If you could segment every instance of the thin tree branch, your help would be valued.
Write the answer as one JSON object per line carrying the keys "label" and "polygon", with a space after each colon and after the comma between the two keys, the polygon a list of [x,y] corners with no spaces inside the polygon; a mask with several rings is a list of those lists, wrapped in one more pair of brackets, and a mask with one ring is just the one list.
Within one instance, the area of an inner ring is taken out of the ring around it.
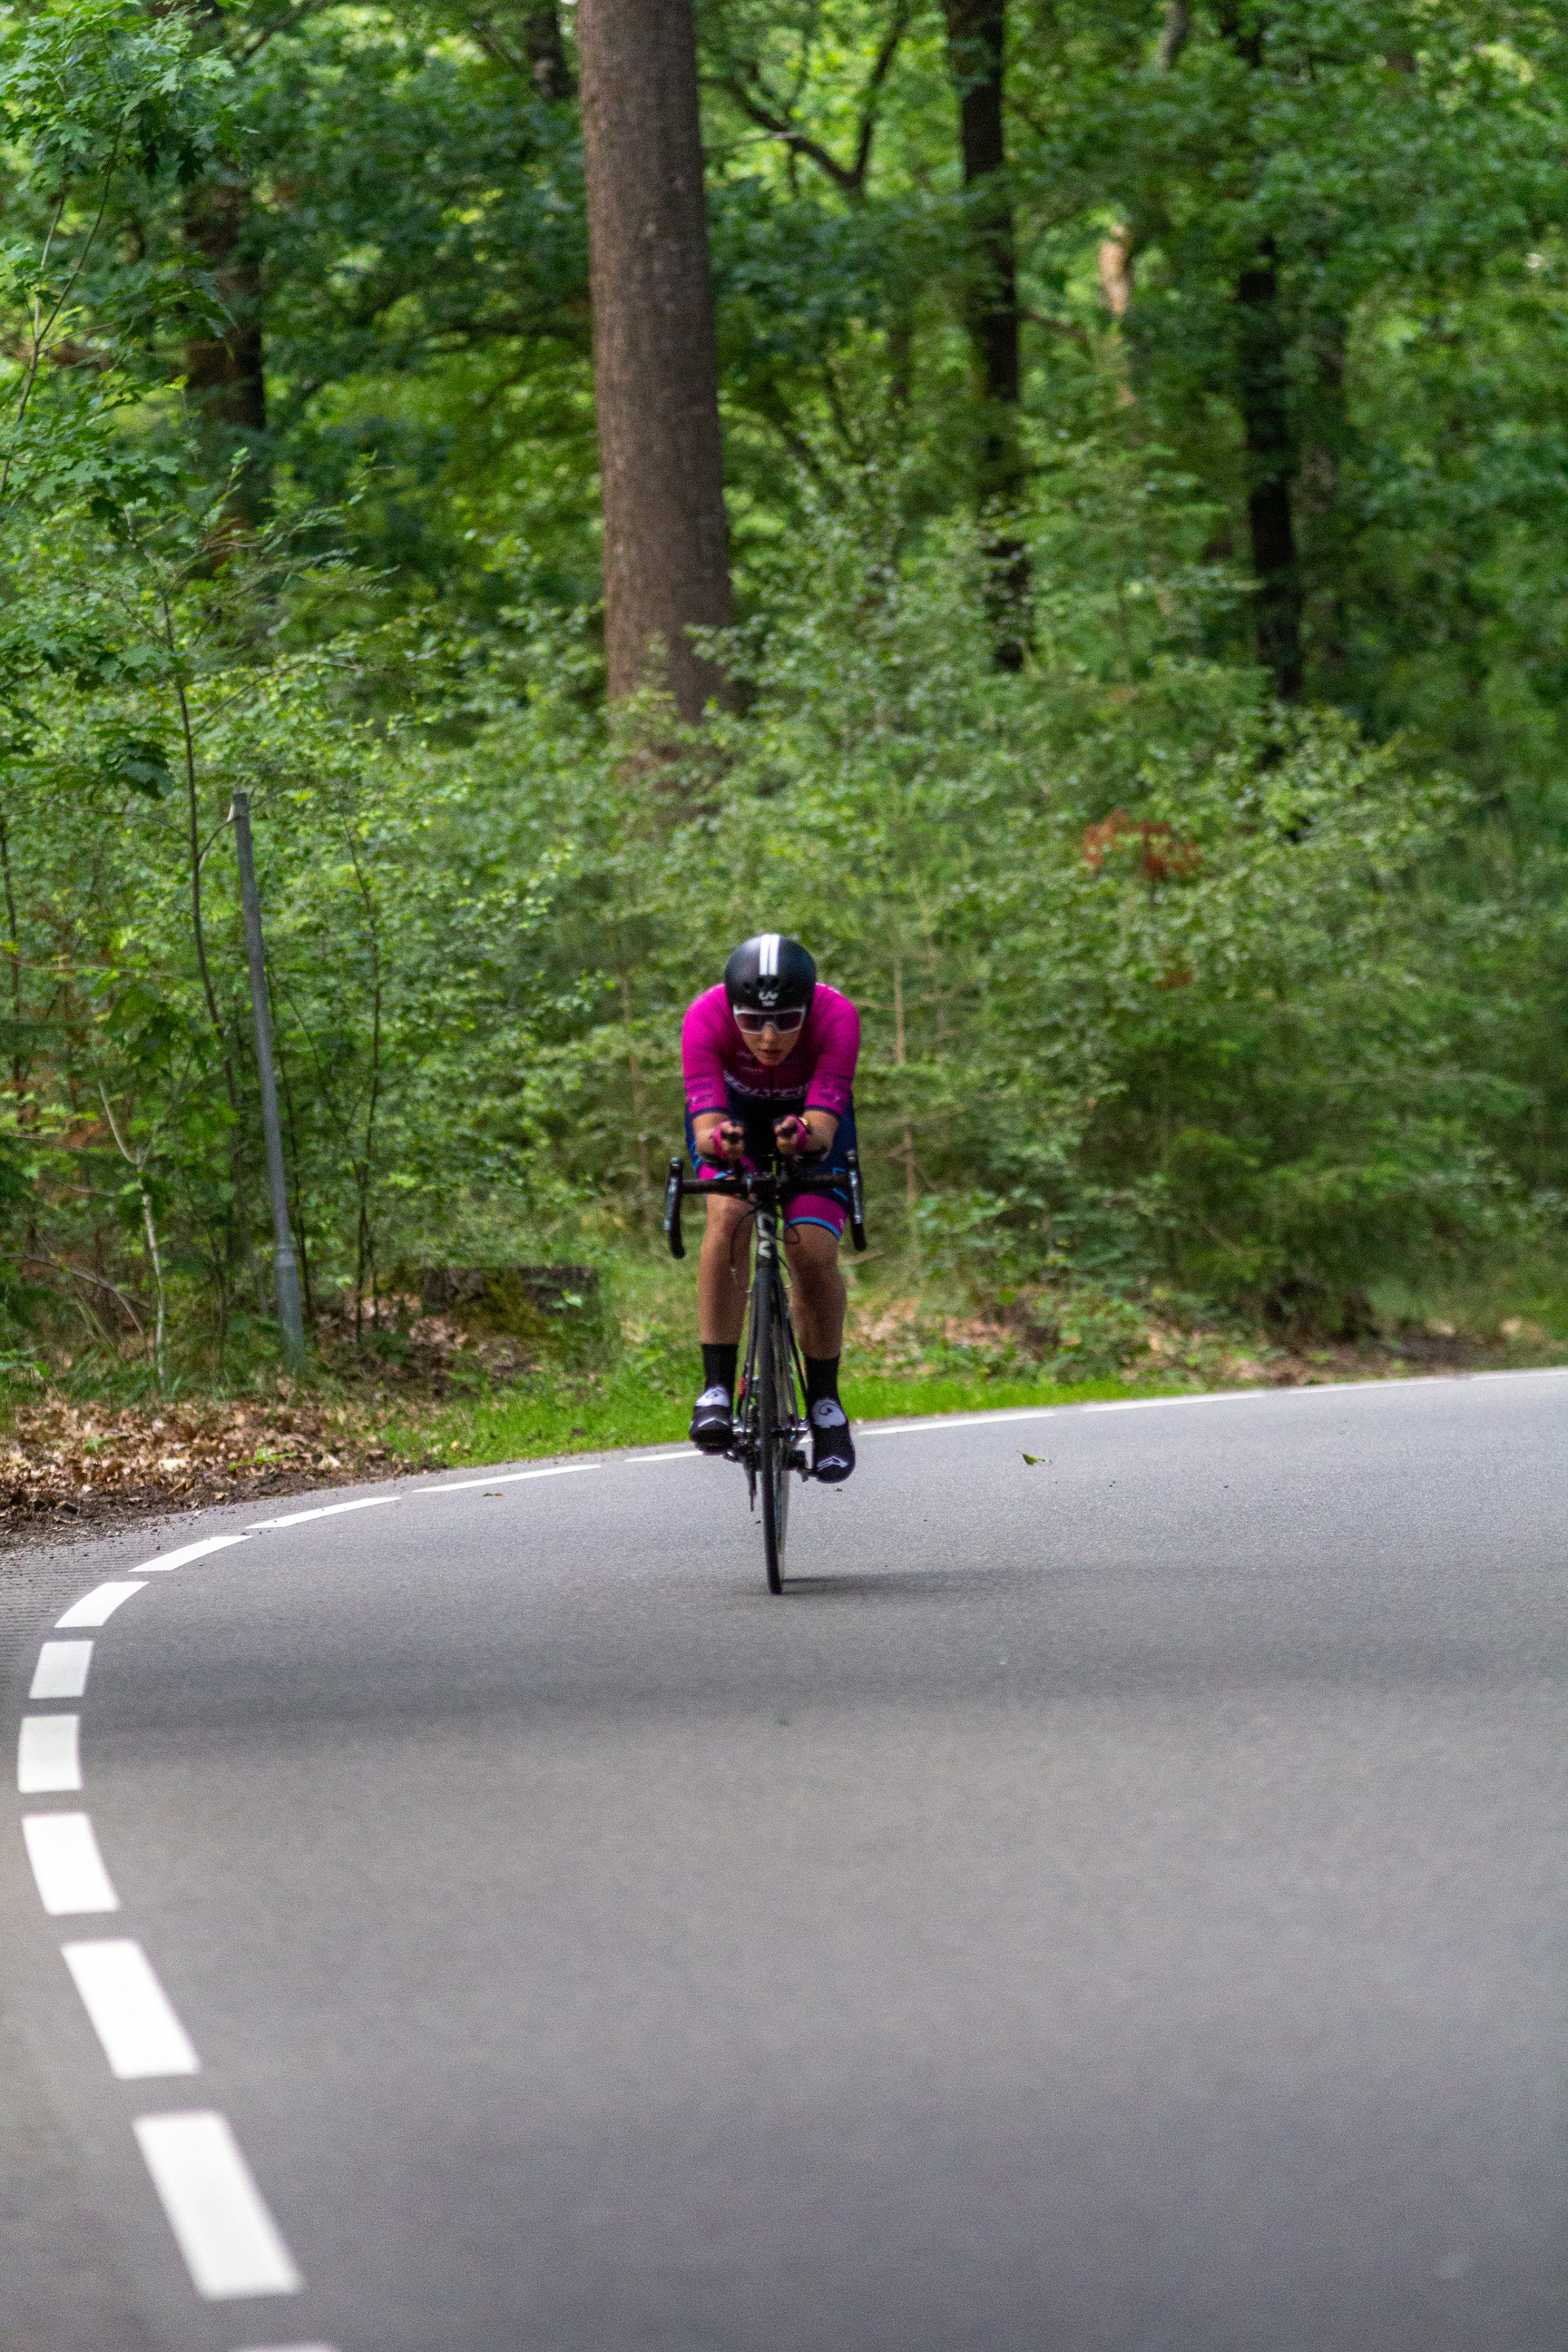
{"label": "thin tree branch", "polygon": [[888,32],[879,50],[861,98],[860,130],[857,152],[856,178],[863,188],[867,175],[878,117],[877,100],[893,65],[903,37],[914,11],[914,0],[899,0]]}
{"label": "thin tree branch", "polygon": [[20,1264],[30,1263],[49,1267],[63,1274],[74,1276],[109,1291],[122,1305],[129,1315],[140,1337],[145,1338],[144,1328],[131,1299],[113,1283],[108,1279],[62,1259],[44,1257],[32,1253],[24,1253]]}
{"label": "thin tree branch", "polygon": [[300,0],[300,5],[286,11],[263,27],[252,41],[239,49],[235,58],[236,66],[242,68],[251,62],[272,39],[281,33],[290,31],[326,6],[331,5],[331,0]]}
{"label": "thin tree branch", "polygon": [[[118,134],[104,173],[103,191],[97,215],[75,265],[47,321],[40,326],[40,308],[36,292],[34,297],[32,349],[16,414],[15,429],[21,427],[37,377],[45,338],[52,330],[80,276],[102,223],[118,163],[119,140]],[[40,260],[40,270],[47,267],[48,256],[64,207],[67,193],[62,189]],[[8,491],[14,459],[13,453],[7,452],[0,476],[0,498]]]}
{"label": "thin tree branch", "polygon": [[764,100],[752,96],[741,78],[731,76],[718,85],[731,96],[753,122],[784,143],[792,152],[814,162],[844,194],[857,203],[864,200],[863,182],[818,142],[794,125],[787,117],[775,112]]}

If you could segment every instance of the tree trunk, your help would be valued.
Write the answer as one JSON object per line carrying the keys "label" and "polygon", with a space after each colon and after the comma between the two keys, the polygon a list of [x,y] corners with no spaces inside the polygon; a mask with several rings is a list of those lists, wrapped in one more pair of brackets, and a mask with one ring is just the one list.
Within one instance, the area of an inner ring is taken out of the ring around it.
{"label": "tree trunk", "polygon": [[[1020,371],[1019,326],[1014,214],[1006,182],[1003,107],[1005,42],[1005,0],[944,0],[949,68],[959,100],[964,184],[969,201],[969,236],[965,281],[965,322],[973,352],[983,410],[975,487],[982,514],[1011,518],[1023,491],[1024,473],[1019,434]],[[993,568],[993,599],[998,667],[1021,667],[1029,562],[1023,543],[1005,526],[987,544]]]}
{"label": "tree trunk", "polygon": [[556,0],[530,0],[524,21],[524,47],[530,72],[540,96],[548,102],[563,102],[574,96],[573,79],[564,45]]}
{"label": "tree trunk", "polygon": [[186,342],[185,365],[188,396],[195,412],[200,438],[214,470],[226,472],[239,448],[248,458],[236,498],[237,511],[249,523],[258,521],[266,505],[268,484],[262,288],[259,248],[253,236],[250,192],[242,183],[223,181],[206,184],[192,193],[186,206],[185,231],[229,316],[229,322],[216,338],[196,333]]}
{"label": "tree trunk", "polygon": [[1300,533],[1303,656],[1331,697],[1344,691],[1343,666],[1348,658],[1348,615],[1344,598],[1355,552],[1355,522],[1342,500],[1342,469],[1355,439],[1344,394],[1349,320],[1342,310],[1326,310],[1309,322],[1303,341],[1313,367],[1301,413],[1294,419],[1297,453],[1293,498],[1295,517]]}
{"label": "tree trunk", "polygon": [[1170,0],[1153,58],[1155,70],[1163,72],[1173,70],[1190,37],[1192,26],[1190,0]]}
{"label": "tree trunk", "polygon": [[1276,248],[1272,237],[1265,237],[1255,262],[1238,278],[1237,391],[1248,464],[1248,513],[1253,568],[1257,583],[1255,625],[1258,659],[1272,674],[1277,693],[1283,700],[1298,700],[1302,694],[1301,582],[1295,538],[1292,495],[1296,457],[1290,415],[1287,339],[1279,305]]}
{"label": "tree trunk", "polygon": [[700,142],[695,30],[691,0],[578,0],[578,54],[585,161],[602,500],[609,696],[618,700],[649,681],[667,686],[683,719],[698,719],[707,699],[729,700],[721,671],[697,656],[686,633],[691,625],[723,626],[732,618],[717,390],[718,373]]}
{"label": "tree trunk", "polygon": [[[1259,663],[1271,672],[1277,695],[1285,701],[1300,700],[1305,681],[1301,641],[1302,590],[1294,525],[1293,493],[1298,455],[1291,409],[1288,334],[1280,303],[1277,247],[1272,234],[1262,236],[1254,260],[1237,275],[1237,394],[1247,460],[1249,534],[1257,593],[1254,604],[1255,641]],[[1257,10],[1246,15],[1234,0],[1223,0],[1215,14],[1219,30],[1248,69],[1260,72],[1265,63],[1268,18]]]}

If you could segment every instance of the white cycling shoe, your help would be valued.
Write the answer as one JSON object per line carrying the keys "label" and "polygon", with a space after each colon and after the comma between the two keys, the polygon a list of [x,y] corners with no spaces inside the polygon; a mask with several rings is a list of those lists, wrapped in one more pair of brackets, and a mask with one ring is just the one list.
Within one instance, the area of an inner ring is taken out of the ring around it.
{"label": "white cycling shoe", "polygon": [[813,1442],[813,1475],[823,1483],[840,1483],[851,1475],[856,1465],[856,1454],[847,1416],[837,1397],[819,1398],[811,1407],[809,1415]]}
{"label": "white cycling shoe", "polygon": [[696,1401],[689,1433],[692,1444],[704,1453],[723,1454],[733,1442],[732,1405],[729,1389],[716,1384],[701,1393]]}

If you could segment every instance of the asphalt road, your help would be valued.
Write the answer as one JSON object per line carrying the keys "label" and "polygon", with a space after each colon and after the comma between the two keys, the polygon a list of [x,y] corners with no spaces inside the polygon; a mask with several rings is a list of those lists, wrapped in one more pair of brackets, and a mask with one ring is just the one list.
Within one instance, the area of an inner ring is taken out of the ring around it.
{"label": "asphalt road", "polygon": [[[46,1826],[0,1841],[0,1923],[9,1957],[0,2085],[4,2352],[233,2352],[259,2346],[406,2352],[1552,2352],[1568,2346],[1563,2053],[1568,1373],[1426,1381],[868,1429],[852,1484],[797,1498],[787,1594],[770,1601],[737,1470],[678,1452],[522,1475],[371,1488],[164,1572],[155,1559],[247,1522],[233,1510],[31,1559],[7,1571],[0,1622],[22,1734],[17,1813]],[[99,1627],[55,1622],[103,1581],[140,1585]]]}

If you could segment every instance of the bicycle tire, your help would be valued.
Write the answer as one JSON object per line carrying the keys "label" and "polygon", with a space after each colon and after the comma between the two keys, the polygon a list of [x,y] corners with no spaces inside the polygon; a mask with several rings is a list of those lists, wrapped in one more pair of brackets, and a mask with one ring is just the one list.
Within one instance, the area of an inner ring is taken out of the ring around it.
{"label": "bicycle tire", "polygon": [[798,1426],[797,1396],[794,1363],[794,1337],[788,1312],[787,1293],[781,1287],[774,1295],[781,1309],[774,1323],[778,1440],[776,1445],[780,1571],[782,1578],[791,1490],[790,1475]]}
{"label": "bicycle tire", "polygon": [[788,1346],[788,1328],[779,1315],[778,1276],[773,1270],[760,1268],[754,1290],[758,1393],[759,1471],[766,1574],[769,1591],[776,1596],[783,1592],[788,1518],[788,1457],[793,1435],[792,1380],[780,1378],[782,1353]]}

